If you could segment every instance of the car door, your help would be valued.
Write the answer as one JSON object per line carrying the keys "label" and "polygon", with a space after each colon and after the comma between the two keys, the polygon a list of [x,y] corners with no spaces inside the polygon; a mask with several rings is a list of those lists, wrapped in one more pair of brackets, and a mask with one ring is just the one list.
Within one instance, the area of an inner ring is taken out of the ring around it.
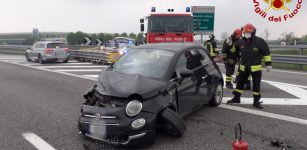
{"label": "car door", "polygon": [[33,53],[34,49],[37,44],[35,43],[36,44],[32,44],[34,45],[30,47],[27,51],[28,57],[31,59],[33,59]]}
{"label": "car door", "polygon": [[[178,80],[176,87],[177,91],[177,106],[179,114],[182,115],[188,114],[200,106],[199,89],[200,88],[195,85],[198,83],[198,77],[193,74],[192,76],[183,78],[183,77],[179,78],[179,82]],[[191,54],[193,54],[194,49],[189,49],[191,50],[186,50],[179,58],[176,64],[175,69],[175,73],[174,74],[179,77],[181,72],[184,70],[190,70],[195,71],[196,68],[201,66],[197,66],[197,63],[191,64],[192,63]]]}
{"label": "car door", "polygon": [[202,62],[202,65],[204,73],[203,73],[202,77],[202,81],[200,93],[202,93],[202,97],[205,101],[209,101],[211,98],[215,88],[216,84],[217,81],[215,81],[216,77],[215,78],[215,74],[217,74],[217,71],[213,63],[213,60],[211,60],[208,54],[205,49],[201,48],[196,48],[196,52],[197,52],[202,55],[203,58],[201,62]]}
{"label": "car door", "polygon": [[40,44],[41,43],[35,43],[32,48],[31,52],[30,53],[31,59],[33,60],[37,59],[37,49],[39,48]]}

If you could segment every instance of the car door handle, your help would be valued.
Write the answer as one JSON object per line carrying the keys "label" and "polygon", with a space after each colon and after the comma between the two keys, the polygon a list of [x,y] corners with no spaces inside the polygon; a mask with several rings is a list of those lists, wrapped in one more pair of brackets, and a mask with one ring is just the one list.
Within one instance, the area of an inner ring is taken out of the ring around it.
{"label": "car door handle", "polygon": [[207,75],[202,77],[203,80],[207,78],[209,76]]}

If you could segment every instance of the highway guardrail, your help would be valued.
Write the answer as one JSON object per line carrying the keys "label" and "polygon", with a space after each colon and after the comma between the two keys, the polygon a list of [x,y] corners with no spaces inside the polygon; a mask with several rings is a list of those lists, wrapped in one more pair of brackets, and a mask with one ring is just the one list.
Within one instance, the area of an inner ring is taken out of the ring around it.
{"label": "highway guardrail", "polygon": [[[110,61],[110,52],[101,51],[95,50],[71,50],[70,53],[71,57],[81,60],[89,61],[94,62],[109,63]],[[295,55],[286,55],[272,54],[272,61],[275,62],[280,63],[293,64],[300,65],[300,70],[302,67],[302,65],[307,65],[307,56]],[[26,49],[30,47],[32,47],[28,45],[0,45],[0,54],[1,52],[7,54],[11,53],[12,54],[24,54]],[[307,48],[307,46],[302,45],[292,46],[286,45],[288,46],[270,45],[270,49],[274,50],[279,49],[279,50],[283,49],[294,50],[301,50],[300,54],[303,54],[303,50]]]}

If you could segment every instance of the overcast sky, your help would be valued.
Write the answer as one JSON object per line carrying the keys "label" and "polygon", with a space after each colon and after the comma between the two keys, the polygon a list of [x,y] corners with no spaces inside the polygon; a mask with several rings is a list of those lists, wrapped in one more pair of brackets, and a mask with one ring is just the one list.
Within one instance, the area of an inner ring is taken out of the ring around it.
{"label": "overcast sky", "polygon": [[[283,31],[294,32],[297,37],[307,33],[307,2],[303,1],[302,7],[297,15],[293,18],[285,22],[279,23],[270,22],[266,19],[261,18],[254,10],[253,0],[1,0],[0,11],[0,33],[21,32],[32,32],[32,28],[37,28],[41,31],[51,31],[70,32],[81,31],[91,33],[102,32],[113,33],[132,32],[139,33],[139,19],[149,14],[151,6],[156,6],[158,12],[166,12],[167,8],[173,8],[177,12],[184,12],[186,6],[216,6],[215,27],[215,34],[219,39],[222,32],[232,32],[235,28],[243,26],[246,23],[253,23],[257,28],[257,34],[261,36],[264,32],[264,29],[268,29],[270,33],[269,39],[276,39]],[[271,10],[269,13],[277,16],[285,13],[284,10],[275,11]],[[298,0],[294,0],[287,6],[293,11]],[[262,0],[258,0],[262,9],[269,7]]]}

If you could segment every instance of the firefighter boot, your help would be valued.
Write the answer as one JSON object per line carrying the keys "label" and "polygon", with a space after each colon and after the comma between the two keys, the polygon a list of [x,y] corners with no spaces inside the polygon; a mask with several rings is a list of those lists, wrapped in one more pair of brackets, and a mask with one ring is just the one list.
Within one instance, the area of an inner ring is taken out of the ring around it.
{"label": "firefighter boot", "polygon": [[248,79],[244,86],[243,90],[251,90],[251,81],[249,80]]}
{"label": "firefighter boot", "polygon": [[231,89],[233,89],[233,84],[230,82],[226,82],[226,88]]}
{"label": "firefighter boot", "polygon": [[261,96],[259,95],[254,95],[254,99],[253,106],[259,109],[263,109],[262,104],[261,105],[262,101],[261,103],[260,100]]}
{"label": "firefighter boot", "polygon": [[227,101],[227,104],[236,103],[240,103],[240,95],[242,94],[234,92],[234,97],[230,100]]}

